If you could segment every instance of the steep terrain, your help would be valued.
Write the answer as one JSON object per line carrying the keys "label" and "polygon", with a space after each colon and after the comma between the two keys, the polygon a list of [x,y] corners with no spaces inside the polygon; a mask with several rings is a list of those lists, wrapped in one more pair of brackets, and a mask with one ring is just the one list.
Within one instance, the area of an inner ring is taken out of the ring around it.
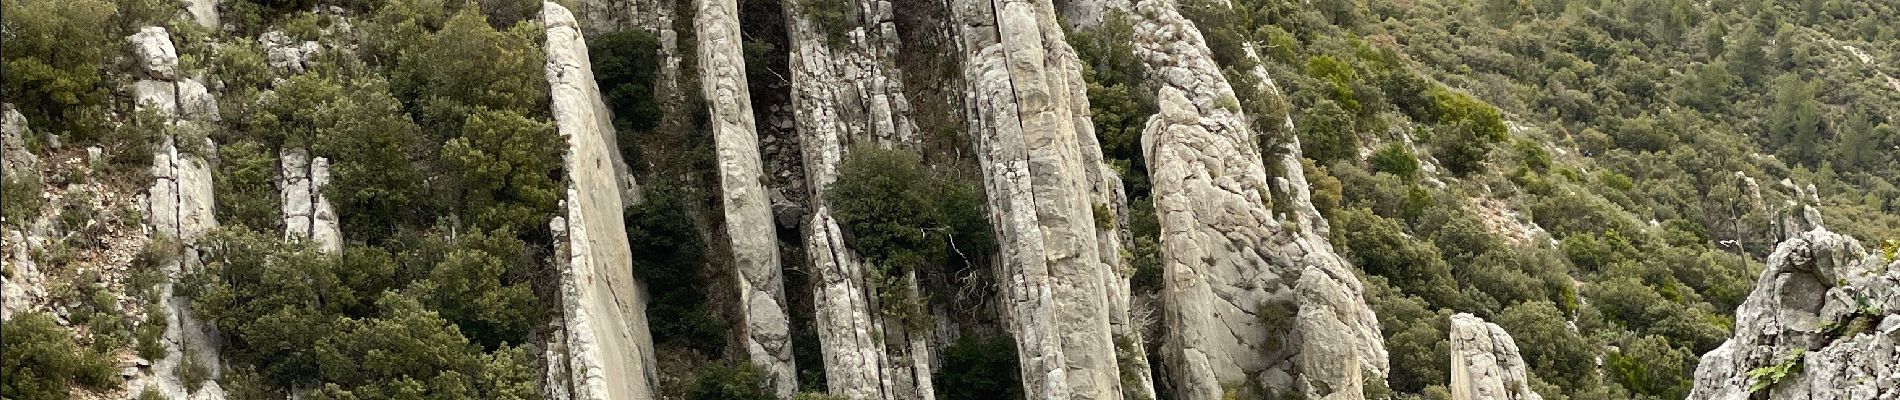
{"label": "steep terrain", "polygon": [[3,0],[0,98],[0,274],[6,337],[0,398],[853,399],[1900,399],[1900,263],[1900,157],[1896,116],[1894,6],[1878,2],[1617,0],[1597,2],[1078,0],[187,0]]}

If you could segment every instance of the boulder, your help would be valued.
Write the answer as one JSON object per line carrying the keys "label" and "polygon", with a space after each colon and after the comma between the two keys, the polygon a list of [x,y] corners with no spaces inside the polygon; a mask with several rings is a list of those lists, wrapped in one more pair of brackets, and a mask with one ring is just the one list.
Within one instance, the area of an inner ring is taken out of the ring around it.
{"label": "boulder", "polygon": [[134,56],[145,75],[153,79],[164,80],[174,80],[178,78],[178,57],[172,41],[167,30],[163,27],[150,26],[142,28],[137,33],[127,38],[131,43]]}

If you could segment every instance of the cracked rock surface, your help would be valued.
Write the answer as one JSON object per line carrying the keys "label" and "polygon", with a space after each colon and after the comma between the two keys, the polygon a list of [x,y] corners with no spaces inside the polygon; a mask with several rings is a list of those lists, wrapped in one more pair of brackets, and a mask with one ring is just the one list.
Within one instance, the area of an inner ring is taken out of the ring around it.
{"label": "cracked rock surface", "polygon": [[1541,396],[1531,390],[1526,366],[1512,337],[1503,328],[1468,313],[1460,313],[1450,317],[1451,394],[1453,400],[1542,400]]}
{"label": "cracked rock surface", "polygon": [[[1765,384],[1766,399],[1900,399],[1900,301],[1900,263],[1868,252],[1855,239],[1827,230],[1812,213],[1802,224],[1813,228],[1781,242],[1771,254],[1752,291],[1736,311],[1734,336],[1716,349],[1701,356],[1689,400],[1764,398],[1762,393],[1751,393],[1751,385]],[[1758,381],[1749,371],[1780,365],[1798,366],[1799,371],[1771,384]]]}
{"label": "cracked rock surface", "polygon": [[559,132],[567,138],[566,166],[570,182],[564,202],[565,214],[551,224],[562,261],[561,288],[562,327],[548,348],[566,352],[550,359],[549,364],[565,364],[558,368],[549,368],[549,381],[563,381],[546,389],[549,396],[586,400],[642,400],[655,398],[657,389],[656,359],[645,313],[647,296],[643,284],[623,271],[632,262],[622,214],[624,207],[620,179],[611,161],[616,148],[606,139],[612,136],[611,118],[594,80],[584,40],[572,14],[558,4],[544,1],[541,17],[546,30],[547,72],[552,98],[552,113]]}
{"label": "cracked rock surface", "polygon": [[791,351],[789,310],[783,289],[783,281],[771,205],[764,187],[763,164],[746,75],[738,15],[738,2],[734,0],[698,0],[695,20],[701,88],[708,106],[720,186],[720,202],[734,267],[737,271],[744,345],[751,362],[764,370],[779,397],[789,397],[797,388],[797,374]]}

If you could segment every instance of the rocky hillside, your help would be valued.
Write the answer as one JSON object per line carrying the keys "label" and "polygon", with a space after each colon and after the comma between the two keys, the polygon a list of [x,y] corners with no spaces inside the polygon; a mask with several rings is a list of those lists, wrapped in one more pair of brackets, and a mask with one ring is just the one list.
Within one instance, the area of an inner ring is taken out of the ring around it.
{"label": "rocky hillside", "polygon": [[953,399],[1900,399],[1900,156],[1898,69],[1900,8],[1879,2],[1763,1],[1113,0],[0,0],[0,157],[1,321],[0,399]]}

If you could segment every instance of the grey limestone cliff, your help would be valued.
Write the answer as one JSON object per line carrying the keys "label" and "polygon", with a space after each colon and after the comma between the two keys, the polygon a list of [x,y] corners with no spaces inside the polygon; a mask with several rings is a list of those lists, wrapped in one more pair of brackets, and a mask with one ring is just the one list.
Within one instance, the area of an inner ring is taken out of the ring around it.
{"label": "grey limestone cliff", "polygon": [[698,0],[695,20],[700,81],[709,112],[719,179],[725,231],[738,281],[744,346],[753,363],[763,368],[780,397],[788,397],[797,389],[796,372],[791,354],[789,308],[785,298],[773,216],[764,184],[763,164],[746,75],[736,0]]}
{"label": "grey limestone cliff", "polygon": [[567,138],[566,166],[570,184],[564,202],[565,214],[552,223],[561,260],[561,327],[548,347],[565,351],[548,360],[550,375],[548,393],[584,400],[643,400],[656,398],[657,382],[656,358],[647,324],[645,287],[625,269],[632,262],[622,214],[624,206],[619,176],[612,164],[611,119],[593,77],[584,40],[571,13],[555,3],[545,2],[540,16],[547,31],[547,71],[552,99],[552,113],[560,133]]}

